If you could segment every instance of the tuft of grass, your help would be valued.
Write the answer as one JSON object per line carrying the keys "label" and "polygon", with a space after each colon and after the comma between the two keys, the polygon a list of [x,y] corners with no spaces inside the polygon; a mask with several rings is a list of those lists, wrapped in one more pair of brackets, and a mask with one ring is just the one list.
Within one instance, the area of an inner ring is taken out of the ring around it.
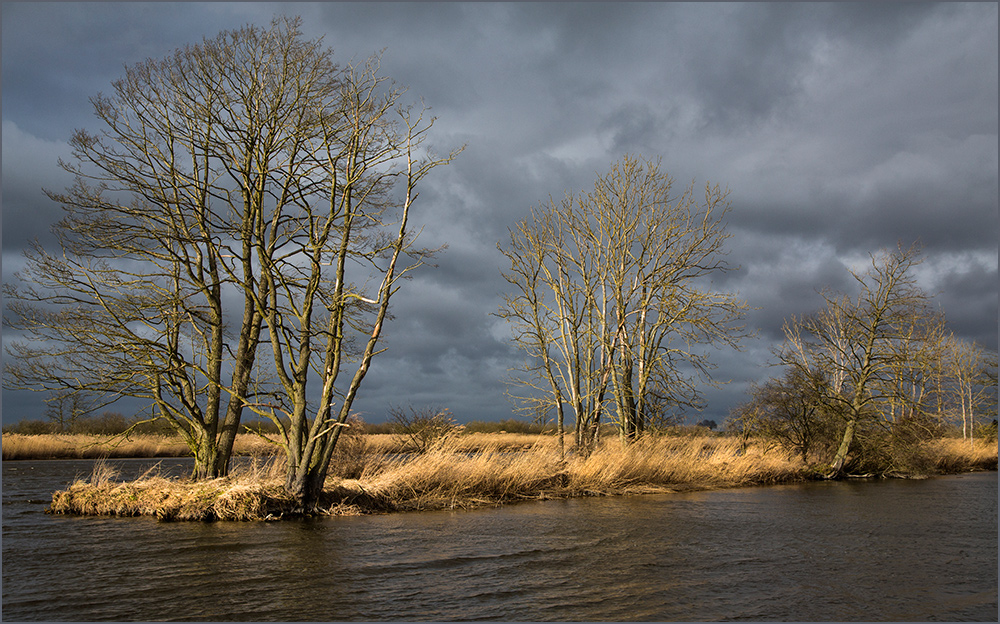
{"label": "tuft of grass", "polygon": [[89,481],[76,480],[68,489],[54,493],[52,504],[46,512],[60,514],[123,516],[152,516],[164,520],[263,520],[278,517],[293,511],[294,504],[283,488],[283,459],[274,458],[270,461],[253,462],[249,467],[239,468],[227,477],[193,482],[187,479],[164,477],[154,468],[134,481],[120,482],[112,469],[103,462],[97,462]]}

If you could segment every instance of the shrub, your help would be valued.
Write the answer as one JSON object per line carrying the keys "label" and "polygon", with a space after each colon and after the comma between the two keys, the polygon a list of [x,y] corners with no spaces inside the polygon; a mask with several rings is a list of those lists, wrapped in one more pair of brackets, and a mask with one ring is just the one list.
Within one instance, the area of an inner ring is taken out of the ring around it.
{"label": "shrub", "polygon": [[407,410],[397,407],[390,408],[390,414],[396,426],[396,433],[406,436],[412,449],[419,453],[424,453],[436,443],[456,431],[456,424],[448,409],[428,408],[416,410],[411,406]]}
{"label": "shrub", "polygon": [[995,418],[991,423],[976,423],[974,430],[974,437],[982,439],[991,440],[995,442],[998,440],[998,422]]}

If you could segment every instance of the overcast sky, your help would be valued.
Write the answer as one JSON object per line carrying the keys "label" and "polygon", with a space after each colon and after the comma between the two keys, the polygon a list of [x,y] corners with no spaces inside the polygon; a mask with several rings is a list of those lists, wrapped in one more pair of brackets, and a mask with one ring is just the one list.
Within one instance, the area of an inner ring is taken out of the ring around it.
{"label": "overcast sky", "polygon": [[[3,279],[18,268],[25,240],[44,239],[61,210],[45,198],[40,188],[61,189],[71,181],[56,165],[74,128],[100,130],[88,100],[123,74],[123,67],[249,23],[266,26],[276,14],[302,15],[307,37],[322,36],[340,62],[362,59],[384,48],[382,69],[437,115],[432,141],[440,154],[467,144],[458,160],[427,178],[418,202],[426,245],[448,243],[437,269],[423,271],[394,298],[395,320],[387,330],[388,352],[376,360],[357,405],[368,421],[381,421],[389,405],[448,406],[460,421],[511,417],[502,379],[520,358],[502,321],[493,317],[505,288],[497,245],[532,206],[568,192],[585,190],[626,152],[656,159],[681,184],[715,182],[731,190],[729,261],[743,268],[717,284],[756,306],[748,322],[761,333],[740,352],[718,351],[716,377],[732,383],[707,393],[705,416],[721,423],[733,405],[744,399],[747,383],[777,374],[766,366],[784,319],[820,307],[819,288],[849,288],[848,269],[883,247],[921,242],[925,257],[919,276],[958,335],[996,351],[998,315],[998,37],[997,4],[692,4],[558,3],[554,4],[32,3],[2,3],[2,127]],[[4,392],[3,421],[41,417],[44,407],[38,395]]]}

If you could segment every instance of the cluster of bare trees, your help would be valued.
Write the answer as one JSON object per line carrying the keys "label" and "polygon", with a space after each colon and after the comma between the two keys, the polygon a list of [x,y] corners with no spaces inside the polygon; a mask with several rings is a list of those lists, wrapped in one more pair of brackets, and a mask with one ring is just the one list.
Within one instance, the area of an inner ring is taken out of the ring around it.
{"label": "cluster of bare trees", "polygon": [[597,180],[592,191],[540,206],[510,231],[509,245],[499,248],[511,263],[504,276],[512,288],[499,313],[513,328],[514,339],[527,355],[525,366],[511,381],[523,390],[511,392],[531,414],[555,414],[561,441],[567,405],[574,420],[576,446],[584,453],[593,447],[605,414],[616,422],[626,442],[640,436],[650,423],[668,419],[680,409],[697,405],[700,399],[698,380],[711,382],[705,345],[737,345],[744,332],[739,324],[748,306],[733,295],[708,290],[706,279],[729,269],[723,258],[723,245],[728,236],[723,221],[729,209],[726,192],[708,185],[700,201],[692,186],[674,196],[671,177],[660,171],[658,163],[627,156]]}
{"label": "cluster of bare trees", "polygon": [[757,433],[800,451],[805,459],[811,451],[830,452],[829,477],[841,474],[850,460],[856,469],[886,471],[898,469],[915,442],[941,432],[941,427],[949,421],[960,420],[963,436],[971,439],[975,417],[996,408],[996,354],[988,354],[976,344],[960,341],[946,330],[943,316],[932,307],[930,297],[916,285],[913,269],[921,260],[917,247],[901,248],[872,255],[867,269],[851,272],[858,289],[856,296],[824,291],[825,307],[812,315],[790,319],[785,326],[785,341],[776,354],[785,371],[784,377],[773,379],[751,390],[751,400],[735,409],[734,422],[747,433]]}
{"label": "cluster of bare trees", "polygon": [[[55,418],[73,419],[126,397],[140,400],[183,435],[195,458],[194,478],[226,475],[240,421],[247,412],[274,421],[287,461],[286,489],[307,509],[315,502],[357,394],[376,354],[391,299],[403,278],[434,253],[416,246],[411,214],[420,180],[456,156],[434,157],[424,145],[434,120],[404,105],[403,91],[380,74],[379,57],[340,67],[321,40],[304,40],[298,19],[276,19],[268,29],[249,26],[128,68],[111,93],[92,99],[102,132],[76,131],[71,140],[73,159],[60,164],[76,178],[70,188],[47,195],[64,207],[65,217],[53,227],[58,250],[35,244],[28,250],[26,268],[3,288],[8,304],[5,322],[20,338],[8,343],[7,386],[50,391]],[[728,195],[716,185],[673,192],[673,180],[653,161],[627,156],[596,181],[592,190],[538,207],[510,231],[505,276],[512,288],[500,311],[527,357],[511,391],[530,414],[556,414],[561,441],[568,407],[580,451],[592,450],[603,422],[616,422],[625,442],[701,403],[700,384],[712,382],[709,348],[739,347],[747,305],[734,294],[717,292],[709,281],[731,269],[724,260]],[[840,438],[831,470],[841,472],[857,440],[875,424],[926,423],[928,414],[959,413],[967,435],[988,397],[984,351],[949,337],[911,276],[916,252],[901,250],[873,258],[869,270],[854,274],[861,291],[856,299],[828,293],[824,311],[788,323],[780,359],[789,372],[758,389],[741,422],[794,444],[806,455],[822,435]]]}
{"label": "cluster of bare trees", "polygon": [[303,39],[297,19],[276,19],[268,29],[249,26],[128,68],[111,93],[92,99],[102,133],[79,131],[72,137],[73,161],[62,164],[77,180],[67,191],[48,195],[64,207],[65,217],[53,228],[60,248],[54,253],[34,244],[18,285],[5,284],[9,326],[26,338],[10,345],[12,360],[5,373],[9,386],[53,390],[69,402],[74,394],[101,397],[107,404],[121,397],[140,398],[184,435],[196,459],[195,478],[225,475],[241,418],[248,409],[277,423],[288,459],[287,489],[305,506],[311,504],[326,475],[329,459],[378,344],[390,301],[404,275],[424,262],[429,252],[415,247],[411,211],[420,179],[455,155],[435,159],[422,145],[434,121],[403,105],[403,91],[380,75],[377,55],[358,65],[338,66],[322,42]]}

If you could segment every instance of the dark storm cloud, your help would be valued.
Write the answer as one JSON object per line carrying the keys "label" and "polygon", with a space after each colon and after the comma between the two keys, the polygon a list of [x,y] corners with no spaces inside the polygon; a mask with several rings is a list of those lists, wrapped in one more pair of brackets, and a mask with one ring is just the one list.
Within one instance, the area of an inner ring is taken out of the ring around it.
{"label": "dark storm cloud", "polygon": [[[7,3],[3,4],[3,254],[6,279],[25,238],[42,237],[60,212],[39,191],[68,184],[54,162],[69,153],[65,142],[74,128],[96,129],[88,100],[122,74],[122,67],[249,23],[265,26],[275,14],[302,14],[304,32],[333,48],[340,63],[359,62],[382,49],[382,72],[408,88],[408,101],[427,104],[438,119],[430,140],[439,155],[466,144],[456,162],[435,172],[421,187],[415,218],[425,227],[420,240],[426,247],[448,246],[431,266],[418,270],[395,299],[384,355],[373,364],[359,408],[376,421],[390,404],[449,406],[460,418],[509,417],[502,379],[520,358],[496,312],[506,285],[500,275],[505,260],[495,247],[532,206],[592,188],[594,179],[626,152],[662,159],[661,167],[675,178],[675,189],[718,183],[731,190],[729,262],[741,270],[714,278],[715,287],[738,292],[752,307],[747,324],[760,332],[741,352],[716,352],[717,377],[734,383],[707,393],[707,416],[721,422],[750,382],[775,373],[765,366],[785,319],[820,307],[820,289],[850,290],[849,270],[880,248],[920,241],[926,257],[919,276],[958,334],[996,350],[998,205],[997,14],[996,4],[810,3],[741,4],[607,3],[178,3]],[[38,398],[4,394],[4,404],[37,412]]]}

